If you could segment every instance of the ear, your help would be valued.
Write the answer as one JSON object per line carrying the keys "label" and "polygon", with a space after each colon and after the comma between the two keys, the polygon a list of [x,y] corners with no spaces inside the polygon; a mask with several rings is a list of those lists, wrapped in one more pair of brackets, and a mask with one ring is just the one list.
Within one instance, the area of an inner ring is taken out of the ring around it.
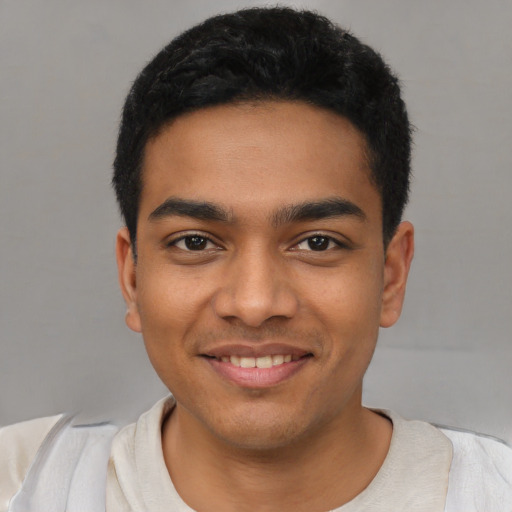
{"label": "ear", "polygon": [[136,274],[136,266],[133,253],[130,235],[128,229],[125,227],[119,230],[116,240],[116,255],[118,270],[118,277],[122,293],[127,306],[126,323],[129,328],[137,332],[141,332],[141,323],[137,303]]}
{"label": "ear", "polygon": [[389,327],[397,321],[401,313],[405,295],[406,284],[409,271],[414,252],[414,229],[411,223],[407,222],[402,222],[398,227],[386,250],[386,256],[384,268],[384,284],[383,291],[380,324],[381,327]]}

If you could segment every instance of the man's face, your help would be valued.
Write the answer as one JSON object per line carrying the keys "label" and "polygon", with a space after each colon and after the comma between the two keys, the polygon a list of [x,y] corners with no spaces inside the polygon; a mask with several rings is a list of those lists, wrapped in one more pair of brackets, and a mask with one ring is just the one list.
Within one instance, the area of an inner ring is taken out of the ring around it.
{"label": "man's face", "polygon": [[370,179],[363,137],[347,120],[331,112],[300,103],[268,102],[214,107],[181,116],[159,133],[146,147],[137,237],[137,263],[133,263],[126,230],[121,231],[117,241],[121,280],[128,306],[127,325],[142,332],[151,363],[177,400],[176,415],[232,445],[263,448],[280,446],[316,433],[360,408],[361,381],[375,349],[379,325],[391,325],[399,315],[412,244],[412,228],[400,229],[396,237],[410,242],[391,241],[387,259],[383,246],[380,196]]}

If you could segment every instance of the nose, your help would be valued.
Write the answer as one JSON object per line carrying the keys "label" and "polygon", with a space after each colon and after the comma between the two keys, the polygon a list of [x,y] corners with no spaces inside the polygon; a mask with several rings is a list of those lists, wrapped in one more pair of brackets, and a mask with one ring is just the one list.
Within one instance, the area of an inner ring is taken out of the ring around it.
{"label": "nose", "polygon": [[226,264],[225,279],[213,299],[213,307],[216,315],[226,320],[237,319],[247,326],[254,327],[259,327],[269,319],[278,317],[287,319],[291,318],[296,314],[299,303],[288,273],[285,267],[286,263],[278,261],[280,257],[272,255],[262,248],[242,252]]}

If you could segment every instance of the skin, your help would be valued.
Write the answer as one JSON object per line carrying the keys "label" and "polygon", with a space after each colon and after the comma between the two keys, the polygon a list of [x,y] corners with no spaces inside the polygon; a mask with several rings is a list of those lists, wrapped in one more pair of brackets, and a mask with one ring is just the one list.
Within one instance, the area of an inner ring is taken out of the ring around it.
{"label": "skin", "polygon": [[[386,249],[383,245],[381,199],[370,179],[363,137],[349,121],[331,112],[298,102],[268,102],[212,107],[179,117],[147,143],[137,233],[137,263],[133,258],[130,236],[124,227],[116,237],[120,283],[128,309],[126,320],[129,328],[142,333],[151,363],[177,400],[176,408],[163,424],[163,454],[174,485],[187,504],[197,511],[210,510],[213,502],[217,511],[321,511],[341,506],[365,489],[378,471],[388,451],[392,427],[387,419],[361,406],[362,382],[376,344],[379,327],[390,327],[400,316],[413,249],[413,227],[402,222]],[[245,350],[259,355],[272,347],[275,354],[293,350],[302,355],[296,370],[276,383],[242,384],[217,371],[221,361],[212,364],[211,353]],[[335,200],[355,207],[355,211],[299,216],[290,214],[305,204],[332,204]],[[202,207],[201,219],[189,207],[207,202],[223,215],[213,215]]]}

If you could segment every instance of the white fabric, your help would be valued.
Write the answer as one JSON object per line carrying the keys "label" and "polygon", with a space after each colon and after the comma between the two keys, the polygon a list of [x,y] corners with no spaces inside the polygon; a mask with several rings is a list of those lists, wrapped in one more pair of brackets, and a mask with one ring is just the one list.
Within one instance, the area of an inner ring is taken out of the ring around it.
{"label": "white fabric", "polygon": [[8,512],[105,512],[106,476],[111,440],[117,428],[111,425],[70,426],[72,418],[63,416],[55,424],[42,443],[27,473],[22,487],[10,501]]}
{"label": "white fabric", "polygon": [[[512,450],[498,441],[468,433],[445,429],[440,430],[426,423],[406,420],[388,411],[380,411],[393,421],[393,434],[389,452],[382,467],[367,489],[350,502],[334,510],[340,512],[512,512]],[[106,488],[106,512],[192,512],[175,490],[166,468],[161,447],[161,427],[163,419],[173,410],[172,397],[157,403],[152,409],[141,416],[137,422],[122,429],[114,438],[111,449]],[[0,475],[5,477],[6,489],[12,494],[13,485],[25,471],[13,455],[18,449],[22,466],[28,457],[23,448],[23,438],[16,434],[16,428],[0,429]],[[98,471],[86,471],[82,476],[79,463],[72,479],[75,483],[82,481],[82,498],[75,499],[73,491],[65,508],[36,508],[37,512],[84,511],[90,512],[103,505],[97,500],[86,507],[79,501],[91,491],[91,483]],[[49,419],[30,422],[34,438],[41,438],[41,429],[48,430]],[[99,458],[108,456],[108,443],[94,447]],[[3,504],[8,501],[0,479],[0,512],[8,510]],[[98,427],[90,427],[87,436],[90,440],[97,437]],[[18,448],[4,444],[14,439],[19,444]],[[47,486],[41,479],[39,489],[43,489]],[[61,461],[60,467],[65,469],[66,461]],[[91,453],[88,448],[83,448],[82,453]],[[29,431],[25,425],[23,431],[26,436]],[[72,443],[80,443],[79,439],[83,432]],[[4,461],[3,454],[8,454],[8,460]],[[31,509],[12,509],[26,512]],[[52,418],[53,424],[60,419]],[[10,435],[3,435],[6,429]],[[103,490],[94,494],[100,496]]]}
{"label": "white fabric", "polygon": [[192,510],[185,504],[174,488],[165,464],[161,444],[161,428],[163,420],[171,411],[175,403],[169,399],[163,399],[140,417],[136,423],[127,426],[116,435],[113,442],[107,477],[107,512],[151,512],[156,511],[179,512]]}
{"label": "white fabric", "polygon": [[512,450],[503,443],[490,438],[456,430],[442,429],[443,433],[450,439],[455,448],[449,478],[449,489],[446,502],[446,512],[512,512]]}
{"label": "white fabric", "polygon": [[30,466],[38,450],[48,433],[59,419],[60,415],[51,417],[40,418],[0,428],[0,512],[6,512],[12,497],[20,488]]}

